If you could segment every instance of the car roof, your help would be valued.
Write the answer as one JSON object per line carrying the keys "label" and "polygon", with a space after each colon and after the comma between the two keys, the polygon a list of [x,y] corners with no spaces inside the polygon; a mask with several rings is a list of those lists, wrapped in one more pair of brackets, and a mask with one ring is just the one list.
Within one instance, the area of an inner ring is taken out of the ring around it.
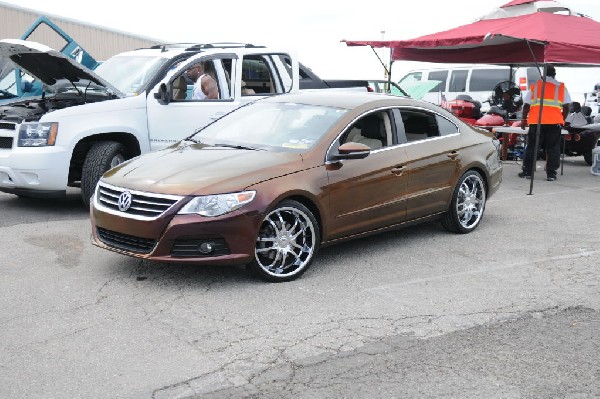
{"label": "car roof", "polygon": [[430,109],[442,109],[432,104],[424,101],[391,95],[384,93],[379,93],[351,91],[346,91],[331,89],[311,89],[309,90],[302,90],[296,93],[286,94],[266,98],[259,101],[287,103],[296,103],[310,105],[324,106],[351,109],[374,102],[380,102],[382,106],[386,105],[407,106],[421,106]]}
{"label": "car roof", "polygon": [[248,51],[266,47],[251,44],[228,42],[226,43],[174,43],[160,44],[145,48],[141,48],[117,54],[116,56],[137,56],[141,55],[154,56],[159,56],[167,59],[183,53],[193,53],[206,52],[208,55],[212,52],[217,52],[221,53],[225,50],[231,50],[237,52],[243,53],[246,48]]}

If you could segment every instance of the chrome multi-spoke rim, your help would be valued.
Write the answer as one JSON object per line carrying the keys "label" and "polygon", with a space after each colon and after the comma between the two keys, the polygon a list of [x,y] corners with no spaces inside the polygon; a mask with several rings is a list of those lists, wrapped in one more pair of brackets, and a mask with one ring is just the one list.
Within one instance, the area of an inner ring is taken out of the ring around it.
{"label": "chrome multi-spoke rim", "polygon": [[462,182],[459,188],[457,201],[456,202],[458,220],[461,226],[466,229],[471,229],[477,225],[483,213],[486,198],[485,197],[485,188],[482,179],[477,175],[470,175]]}
{"label": "chrome multi-spoke rim", "polygon": [[303,212],[293,207],[281,207],[269,213],[261,225],[255,248],[255,259],[259,266],[266,272],[274,276],[289,276],[298,273],[308,265],[313,256],[316,244],[315,227],[309,217]]}

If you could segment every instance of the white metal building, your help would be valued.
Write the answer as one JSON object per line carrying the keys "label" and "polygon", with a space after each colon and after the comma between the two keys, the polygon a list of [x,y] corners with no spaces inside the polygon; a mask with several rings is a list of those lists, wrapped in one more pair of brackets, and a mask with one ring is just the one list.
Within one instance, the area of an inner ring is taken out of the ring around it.
{"label": "white metal building", "polygon": [[[10,38],[19,39],[30,26],[41,16],[45,16],[71,37],[85,50],[98,61],[102,61],[118,53],[161,43],[159,40],[118,31],[70,19],[17,6],[0,1],[0,39]],[[27,39],[38,42],[60,51],[64,44],[64,40],[59,35],[46,25],[42,25]]]}

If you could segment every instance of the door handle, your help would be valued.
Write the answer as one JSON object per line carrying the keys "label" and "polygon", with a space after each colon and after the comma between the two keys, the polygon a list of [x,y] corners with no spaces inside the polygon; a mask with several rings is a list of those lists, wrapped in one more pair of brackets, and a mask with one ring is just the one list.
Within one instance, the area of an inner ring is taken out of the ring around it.
{"label": "door handle", "polygon": [[453,160],[455,160],[459,155],[459,153],[457,151],[453,151],[447,154],[447,156]]}
{"label": "door handle", "polygon": [[402,165],[404,166],[397,166],[391,169],[391,172],[396,175],[399,176],[403,173],[406,168],[406,166]]}

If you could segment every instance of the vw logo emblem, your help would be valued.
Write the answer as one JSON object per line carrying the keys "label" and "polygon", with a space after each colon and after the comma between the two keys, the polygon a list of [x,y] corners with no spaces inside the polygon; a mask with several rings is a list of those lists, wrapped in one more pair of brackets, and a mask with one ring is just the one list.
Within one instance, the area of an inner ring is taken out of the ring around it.
{"label": "vw logo emblem", "polygon": [[132,202],[132,196],[130,192],[129,191],[125,191],[119,196],[118,203],[118,209],[123,212],[127,211],[130,207]]}

